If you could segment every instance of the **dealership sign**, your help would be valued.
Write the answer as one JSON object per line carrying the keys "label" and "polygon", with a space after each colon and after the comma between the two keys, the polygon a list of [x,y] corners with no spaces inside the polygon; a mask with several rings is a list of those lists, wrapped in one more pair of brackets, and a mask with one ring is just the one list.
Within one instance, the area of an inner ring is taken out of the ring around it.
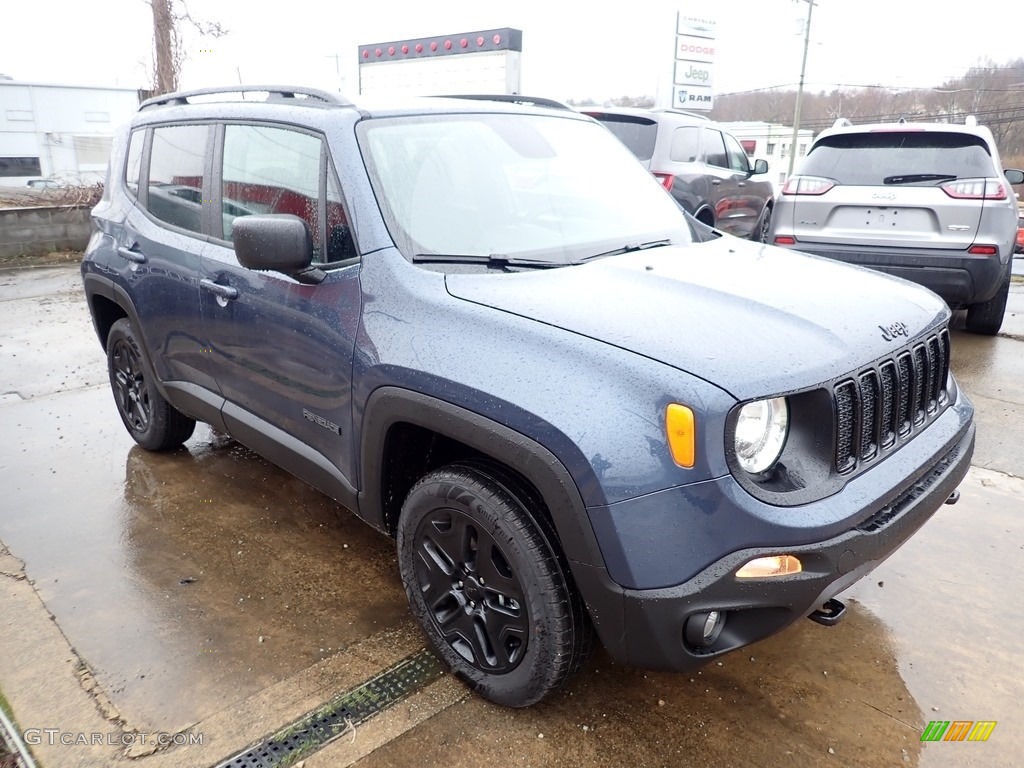
{"label": "dealership sign", "polygon": [[686,10],[679,11],[676,16],[676,36],[672,97],[672,107],[694,110],[710,110],[713,106],[713,77],[716,43],[716,20],[707,7],[688,6]]}
{"label": "dealership sign", "polygon": [[520,60],[522,49],[522,30],[510,28],[500,28],[359,45],[359,95],[383,96],[443,94],[520,94]]}

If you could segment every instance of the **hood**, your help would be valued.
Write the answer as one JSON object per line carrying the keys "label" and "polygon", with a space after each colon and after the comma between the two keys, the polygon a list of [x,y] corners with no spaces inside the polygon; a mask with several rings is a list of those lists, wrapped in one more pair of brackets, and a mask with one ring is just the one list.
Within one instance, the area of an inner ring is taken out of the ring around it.
{"label": "hood", "polygon": [[[578,266],[509,274],[448,274],[447,291],[454,297],[521,316],[644,355],[709,381],[743,400],[810,387],[843,375],[906,346],[909,340],[945,322],[950,311],[935,294],[910,282],[821,258],[725,236],[706,243],[662,247],[600,259]],[[906,332],[894,337],[890,328]]]}

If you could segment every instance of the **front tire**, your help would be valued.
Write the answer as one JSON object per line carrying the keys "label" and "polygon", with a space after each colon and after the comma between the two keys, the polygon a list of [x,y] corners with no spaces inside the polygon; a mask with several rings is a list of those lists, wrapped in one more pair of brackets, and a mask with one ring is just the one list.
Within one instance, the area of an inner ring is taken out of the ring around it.
{"label": "front tire", "polygon": [[754,233],[752,235],[751,239],[756,242],[764,244],[768,242],[771,224],[772,210],[772,205],[766,205]]}
{"label": "front tire", "polygon": [[969,306],[967,311],[966,328],[968,332],[984,335],[996,335],[1000,331],[1005,311],[1011,279],[1012,269],[1012,258],[1008,266],[1006,278],[996,295],[987,301]]}
{"label": "front tire", "polygon": [[431,472],[412,488],[402,508],[397,533],[399,567],[413,613],[437,653],[457,677],[482,696],[505,707],[530,706],[561,685],[584,661],[590,644],[590,625],[566,569],[529,511],[536,500],[511,474],[471,463],[459,463]]}
{"label": "front tire", "polygon": [[140,446],[150,451],[161,451],[178,447],[192,436],[196,422],[178,411],[161,396],[155,385],[155,376],[149,369],[141,350],[141,346],[131,322],[125,317],[113,323],[107,339],[108,374],[118,413],[127,430]]}

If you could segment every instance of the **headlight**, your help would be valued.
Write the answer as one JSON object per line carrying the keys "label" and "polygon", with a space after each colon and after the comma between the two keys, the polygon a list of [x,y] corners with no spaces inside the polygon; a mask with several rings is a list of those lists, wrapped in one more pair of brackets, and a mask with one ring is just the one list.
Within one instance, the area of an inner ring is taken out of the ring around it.
{"label": "headlight", "polygon": [[764,472],[771,467],[778,458],[784,446],[788,430],[788,406],[785,398],[774,398],[748,403],[741,408],[736,424],[735,433],[735,450],[739,465],[746,471],[753,474]]}

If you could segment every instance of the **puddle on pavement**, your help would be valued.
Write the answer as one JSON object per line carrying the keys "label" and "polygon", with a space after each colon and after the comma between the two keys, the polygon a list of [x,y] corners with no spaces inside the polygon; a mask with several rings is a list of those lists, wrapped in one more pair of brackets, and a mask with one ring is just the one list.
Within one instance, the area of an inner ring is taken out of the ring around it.
{"label": "puddle on pavement", "polygon": [[566,690],[528,710],[505,710],[471,697],[383,747],[359,763],[360,768],[420,764],[470,768],[481,765],[677,766],[682,765],[733,766],[776,765],[909,766],[918,765],[920,713],[898,672],[888,635],[880,621],[860,605],[852,604],[842,625],[830,630],[803,621],[775,637],[688,674],[661,673],[625,668],[614,664],[599,651],[583,672],[570,681]]}
{"label": "puddle on pavement", "polygon": [[[1024,687],[1019,675],[1024,615],[1015,594],[1024,579],[1024,524],[1019,513],[1024,481],[975,469],[963,485],[960,504],[943,508],[904,547],[866,579],[842,595],[850,608],[842,624],[830,630],[802,621],[778,635],[691,674],[653,673],[619,667],[600,652],[564,691],[530,710],[509,712],[471,697],[395,740],[359,763],[362,768],[407,764],[510,765],[668,766],[694,764],[721,766],[776,765],[799,766],[978,766],[1011,768],[1024,750],[1024,727],[1019,720]],[[920,743],[921,728],[930,720],[996,720],[998,724],[987,743]]]}
{"label": "puddle on pavement", "polygon": [[954,332],[952,336],[952,362],[957,380],[969,394],[978,394],[988,397],[1024,405],[1024,342],[1012,339],[984,337],[962,332]]}
{"label": "puddle on pavement", "polygon": [[72,645],[92,668],[111,699],[134,726],[173,730],[184,727],[371,634],[408,619],[407,604],[397,574],[393,544],[316,491],[203,425],[182,451],[154,455],[135,446],[122,427],[107,389],[102,387],[0,406],[0,433],[12,436],[0,446],[0,486],[5,490],[0,521],[0,538],[26,565],[26,571]]}
{"label": "puddle on pavement", "polygon": [[999,723],[985,744],[926,744],[920,764],[925,767],[958,765],[1017,766],[1024,751],[1024,721],[1020,704],[1024,699],[1024,681],[1020,674],[1024,640],[1024,609],[1019,598],[1020,585],[1024,583],[1024,508],[1024,480],[975,468],[961,486],[961,501],[955,506],[944,506],[894,556],[847,593],[879,616],[893,635],[900,673],[922,711],[922,720],[994,720]]}

